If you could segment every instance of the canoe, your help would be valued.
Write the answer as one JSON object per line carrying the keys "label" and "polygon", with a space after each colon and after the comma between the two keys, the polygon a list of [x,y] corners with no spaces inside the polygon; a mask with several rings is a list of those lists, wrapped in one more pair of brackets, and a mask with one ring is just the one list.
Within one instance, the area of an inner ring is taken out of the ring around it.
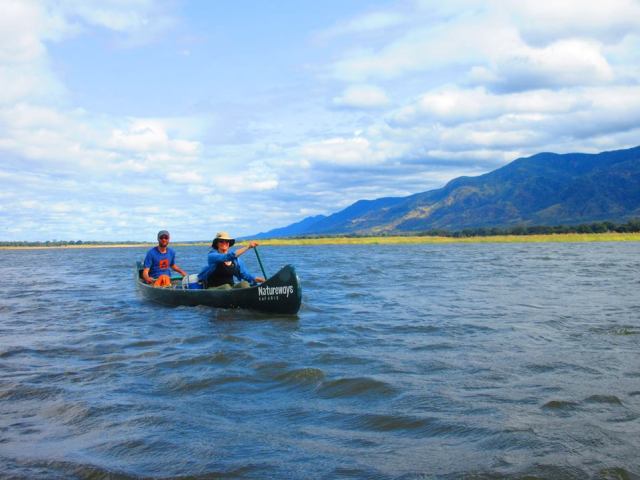
{"label": "canoe", "polygon": [[145,283],[141,277],[143,267],[141,262],[137,262],[135,275],[136,287],[145,299],[158,303],[171,306],[196,306],[201,305],[220,308],[243,308],[267,313],[286,314],[296,314],[300,308],[302,292],[295,269],[292,265],[286,265],[274,275],[259,285],[247,288],[217,289],[183,289],[180,280],[172,279],[171,287],[153,287]]}

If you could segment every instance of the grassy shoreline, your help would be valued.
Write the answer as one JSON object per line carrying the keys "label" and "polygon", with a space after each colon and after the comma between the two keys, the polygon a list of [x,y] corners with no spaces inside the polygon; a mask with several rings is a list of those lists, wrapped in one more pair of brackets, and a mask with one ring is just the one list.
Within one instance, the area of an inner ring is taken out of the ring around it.
{"label": "grassy shoreline", "polygon": [[[260,240],[259,244],[265,246],[331,245],[403,244],[440,244],[463,243],[574,243],[597,242],[640,242],[640,233],[636,233],[560,234],[520,235],[508,235],[465,237],[402,236],[376,237],[329,237],[307,238],[275,239]],[[0,250],[68,249],[107,248],[151,248],[156,243],[126,244],[95,244],[48,246],[0,246]],[[195,243],[184,243],[176,242],[171,244],[172,247],[203,246],[209,246],[209,242]],[[239,246],[243,243],[239,241]]]}
{"label": "grassy shoreline", "polygon": [[633,241],[640,242],[640,233],[615,233],[581,234],[570,234],[511,235],[464,237],[403,236],[375,237],[348,237],[296,239],[276,239],[258,241],[262,245],[351,245],[374,244],[439,244],[462,243],[554,243],[558,242],[569,243],[600,242],[626,242]]}

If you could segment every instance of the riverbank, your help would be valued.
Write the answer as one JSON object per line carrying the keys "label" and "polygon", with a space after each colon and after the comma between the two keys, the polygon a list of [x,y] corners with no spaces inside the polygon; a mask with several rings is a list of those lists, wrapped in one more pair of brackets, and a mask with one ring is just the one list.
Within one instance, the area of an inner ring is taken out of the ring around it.
{"label": "riverbank", "polygon": [[337,245],[380,244],[439,244],[462,243],[535,243],[556,242],[569,243],[592,242],[617,242],[640,241],[640,233],[633,233],[568,234],[518,235],[508,235],[461,237],[410,236],[368,237],[342,237],[308,238],[261,240],[260,245]]}
{"label": "riverbank", "polygon": [[[92,244],[70,245],[45,245],[13,246],[0,246],[0,250],[27,250],[50,249],[85,249],[108,248],[126,248],[147,247],[149,248],[156,244],[119,244],[116,243],[112,244]],[[172,244],[174,247],[176,244]]]}
{"label": "riverbank", "polygon": [[[267,246],[324,245],[355,245],[378,244],[439,244],[462,243],[547,243],[551,242],[570,243],[595,242],[640,242],[640,233],[636,233],[560,234],[528,235],[511,235],[460,237],[410,236],[368,237],[328,237],[306,238],[271,239],[259,240],[260,245]],[[156,243],[124,244],[113,243],[115,244],[93,244],[50,246],[0,246],[0,250],[67,249],[108,248],[151,248]],[[209,242],[197,242],[183,243],[178,242],[170,244],[172,247],[209,246]],[[239,246],[243,243],[238,241]]]}

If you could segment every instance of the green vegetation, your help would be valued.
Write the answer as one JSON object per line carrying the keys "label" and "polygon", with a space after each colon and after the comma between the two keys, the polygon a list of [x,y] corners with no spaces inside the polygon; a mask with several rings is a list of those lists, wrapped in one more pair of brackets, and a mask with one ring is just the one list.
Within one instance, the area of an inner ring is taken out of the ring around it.
{"label": "green vegetation", "polygon": [[263,240],[259,241],[264,245],[308,245],[331,244],[380,244],[403,243],[451,243],[514,242],[583,242],[606,241],[640,241],[640,220],[633,220],[623,224],[616,224],[612,222],[604,222],[570,226],[519,226],[504,228],[484,228],[468,229],[452,232],[445,230],[432,230],[404,235],[394,234],[376,236],[355,234],[331,236],[306,236]]}
{"label": "green vegetation", "polygon": [[118,242],[95,241],[85,241],[79,240],[75,241],[59,240],[49,240],[45,241],[0,241],[0,247],[31,247],[35,248],[50,247],[80,247],[85,246],[89,247],[94,246],[94,247],[101,246],[110,246],[116,243],[119,245],[128,246],[144,245],[146,242],[138,242],[128,241]]}
{"label": "green vegetation", "polygon": [[[569,226],[518,226],[503,228],[476,228],[452,232],[445,230],[432,230],[402,235],[397,234],[365,235],[352,234],[329,236],[305,236],[260,240],[261,245],[307,245],[330,244],[377,244],[406,243],[499,242],[580,242],[605,241],[640,241],[640,219],[635,219],[623,224],[618,224],[611,222],[603,222]],[[28,242],[24,241],[0,242],[0,248],[38,248],[61,247],[71,248],[96,247],[130,247],[151,245],[153,243],[128,241],[121,242],[79,241],[63,241],[54,240],[41,242]],[[193,241],[173,243],[172,246],[207,246],[210,242]]]}
{"label": "green vegetation", "polygon": [[623,224],[616,224],[612,222],[601,222],[569,226],[565,225],[553,226],[518,226],[502,228],[487,228],[483,227],[452,232],[444,230],[435,230],[415,234],[419,236],[438,236],[460,238],[475,237],[514,235],[520,236],[525,235],[543,235],[566,234],[589,234],[614,233],[631,233],[640,232],[640,219],[635,219]]}

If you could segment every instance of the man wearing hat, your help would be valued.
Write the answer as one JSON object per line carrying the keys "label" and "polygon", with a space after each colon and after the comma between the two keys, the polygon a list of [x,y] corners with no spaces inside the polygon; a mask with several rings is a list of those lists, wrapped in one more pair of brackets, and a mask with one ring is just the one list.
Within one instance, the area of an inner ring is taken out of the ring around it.
{"label": "man wearing hat", "polygon": [[[249,242],[247,246],[242,247],[231,252],[229,250],[235,243],[235,239],[231,237],[227,232],[219,232],[213,240],[211,245],[212,249],[209,253],[207,259],[209,264],[202,269],[197,278],[203,283],[204,288],[239,288],[244,288],[266,281],[261,277],[255,277],[248,272],[238,257],[259,244],[254,241]],[[238,283],[234,284],[234,277],[241,281]]]}
{"label": "man wearing hat", "polygon": [[144,281],[149,284],[153,283],[153,286],[169,286],[171,283],[171,268],[184,276],[188,274],[175,263],[175,251],[168,247],[170,236],[169,231],[163,230],[157,233],[158,245],[150,249],[147,253],[144,262],[144,268],[142,274]]}

